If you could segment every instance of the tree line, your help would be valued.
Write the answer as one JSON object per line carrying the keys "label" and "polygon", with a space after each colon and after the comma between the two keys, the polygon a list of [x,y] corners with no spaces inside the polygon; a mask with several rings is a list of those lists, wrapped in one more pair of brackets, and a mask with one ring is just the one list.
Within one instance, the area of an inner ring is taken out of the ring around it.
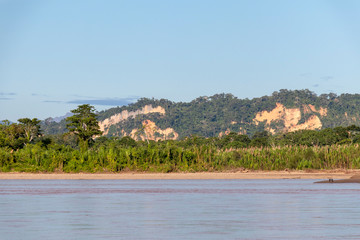
{"label": "tree line", "polygon": [[252,137],[232,132],[222,137],[207,137],[192,135],[179,140],[153,141],[136,141],[129,137],[108,137],[102,136],[97,121],[94,107],[87,104],[83,104],[72,110],[73,116],[66,118],[68,132],[63,134],[51,135],[43,134],[40,125],[40,120],[25,118],[19,119],[17,124],[4,121],[0,124],[0,171],[9,171],[52,172],[56,171],[65,172],[110,172],[133,171],[167,172],[178,171],[220,171],[238,169],[269,170],[298,169],[360,168],[360,153],[359,149],[360,135],[360,127],[353,125],[345,127],[328,128],[320,131],[306,130],[272,135],[265,131],[257,132]]}

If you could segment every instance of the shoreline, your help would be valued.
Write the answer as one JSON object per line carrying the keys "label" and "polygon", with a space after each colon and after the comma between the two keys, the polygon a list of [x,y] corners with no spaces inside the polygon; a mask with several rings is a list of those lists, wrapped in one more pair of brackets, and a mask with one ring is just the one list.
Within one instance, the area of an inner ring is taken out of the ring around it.
{"label": "shoreline", "polygon": [[45,179],[83,180],[139,180],[143,179],[154,180],[192,180],[219,179],[217,180],[226,179],[325,179],[347,179],[360,174],[360,170],[312,170],[310,171],[249,171],[227,172],[207,172],[185,173],[150,173],[146,172],[142,173],[138,172],[110,173],[32,173],[16,172],[0,173],[0,180],[10,179],[39,180]]}

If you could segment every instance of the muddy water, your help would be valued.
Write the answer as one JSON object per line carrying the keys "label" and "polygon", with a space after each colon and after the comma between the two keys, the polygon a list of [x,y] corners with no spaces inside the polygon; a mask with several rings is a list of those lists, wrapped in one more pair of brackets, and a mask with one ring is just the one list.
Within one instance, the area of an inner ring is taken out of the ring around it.
{"label": "muddy water", "polygon": [[313,184],[314,180],[0,180],[0,239],[146,239],[360,239],[360,184]]}

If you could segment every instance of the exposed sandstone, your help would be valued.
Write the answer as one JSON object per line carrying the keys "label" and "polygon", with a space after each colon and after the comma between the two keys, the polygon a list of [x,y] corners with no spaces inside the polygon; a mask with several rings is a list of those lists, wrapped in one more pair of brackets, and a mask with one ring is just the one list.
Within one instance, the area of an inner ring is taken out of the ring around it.
{"label": "exposed sandstone", "polygon": [[[317,129],[321,129],[322,125],[321,121],[317,115],[313,115],[304,122],[305,123],[299,124],[299,122],[301,119],[301,110],[298,108],[287,108],[283,105],[281,103],[277,103],[275,108],[270,111],[265,111],[259,112],[253,120],[257,126],[260,122],[265,122],[265,126],[270,133],[274,134],[277,130],[271,127],[270,123],[282,121],[284,125],[283,132],[290,132],[299,130],[310,129],[312,130]],[[322,116],[327,113],[327,110],[322,108],[320,110],[316,110],[315,106],[308,104],[310,105],[304,105],[304,112],[306,113],[317,112]]]}
{"label": "exposed sandstone", "polygon": [[179,134],[175,132],[172,128],[161,129],[155,125],[157,124],[150,120],[146,120],[142,122],[143,128],[144,129],[133,129],[129,135],[132,138],[136,140],[140,139],[144,141],[147,140],[151,140],[155,141],[162,140],[175,140],[178,138]]}
{"label": "exposed sandstone", "polygon": [[303,105],[304,110],[304,114],[315,112],[315,113],[319,113],[321,117],[327,116],[327,109],[325,108],[320,107],[320,108],[318,111],[315,106],[311,104],[307,104],[309,105]]}
{"label": "exposed sandstone", "polygon": [[133,118],[137,116],[138,115],[143,114],[158,113],[162,115],[165,115],[165,109],[160,106],[154,108],[152,105],[145,105],[143,108],[135,111],[130,111],[125,110],[120,113],[114,115],[100,122],[99,121],[100,130],[103,131],[103,135],[106,135],[110,126],[126,120],[131,117]]}
{"label": "exposed sandstone", "polygon": [[305,129],[312,130],[319,129],[323,126],[322,125],[321,121],[318,116],[314,115],[313,114],[310,118],[305,121],[305,123],[301,124],[295,126],[288,130],[291,132],[292,131],[303,130],[307,130]]}

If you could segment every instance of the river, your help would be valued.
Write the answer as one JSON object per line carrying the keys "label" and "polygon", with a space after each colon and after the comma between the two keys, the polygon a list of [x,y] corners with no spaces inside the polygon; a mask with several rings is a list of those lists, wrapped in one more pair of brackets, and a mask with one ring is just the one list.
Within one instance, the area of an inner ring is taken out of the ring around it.
{"label": "river", "polygon": [[29,239],[87,239],[254,239],[360,239],[360,184],[313,184],[315,180],[287,179],[282,180],[0,180],[0,240]]}

